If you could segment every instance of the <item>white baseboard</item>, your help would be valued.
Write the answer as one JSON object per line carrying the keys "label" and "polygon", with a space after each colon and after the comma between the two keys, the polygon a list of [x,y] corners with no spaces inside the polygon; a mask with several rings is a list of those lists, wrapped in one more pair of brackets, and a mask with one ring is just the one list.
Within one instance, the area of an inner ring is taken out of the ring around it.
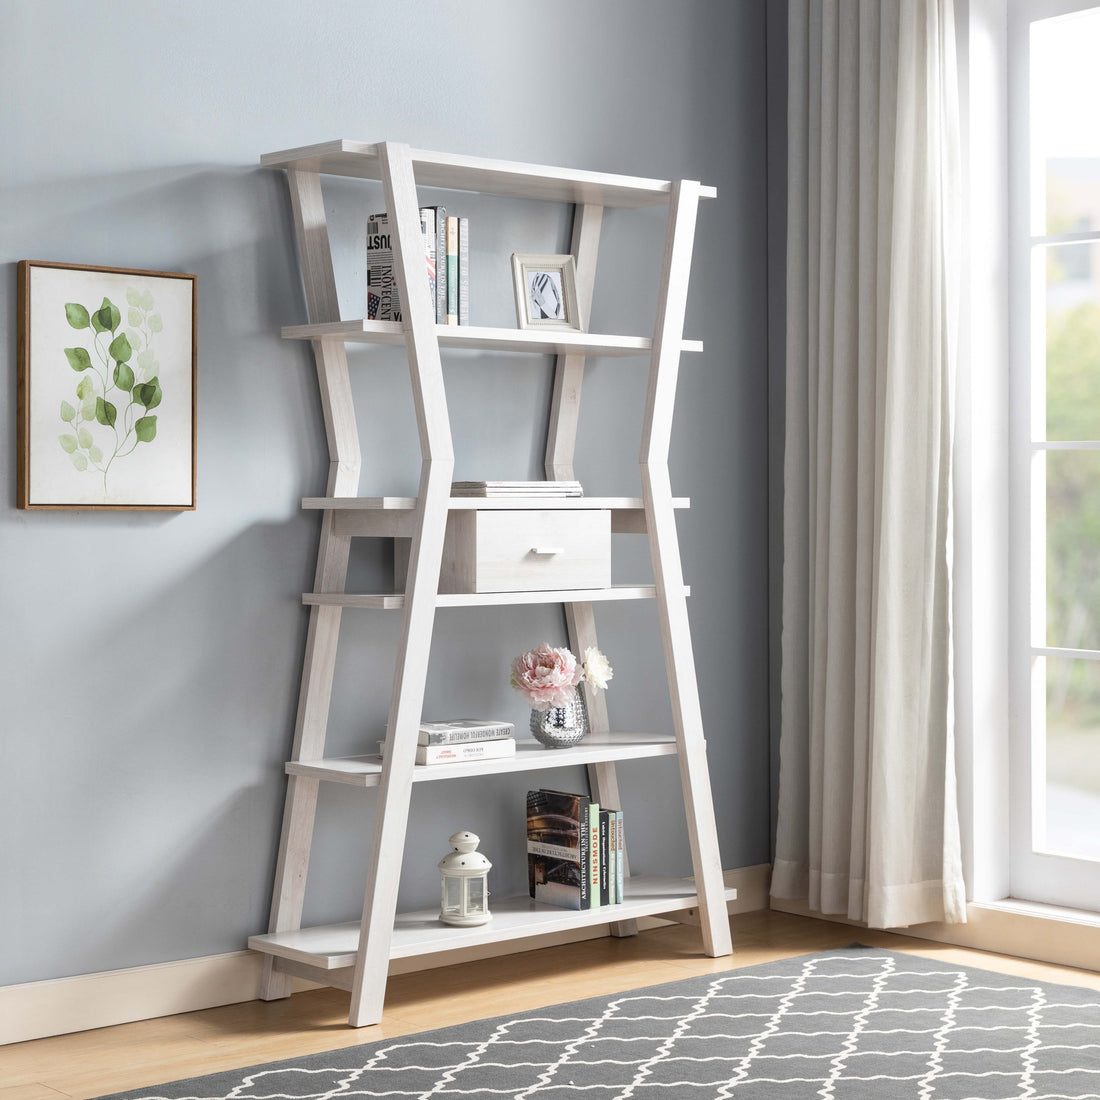
{"label": "white baseboard", "polygon": [[50,980],[0,987],[0,1044],[96,1028],[255,999],[258,995],[263,959],[249,950]]}
{"label": "white baseboard", "polygon": [[[0,987],[0,1045],[258,999],[263,957],[256,952],[240,951],[223,954],[10,986]],[[391,975],[606,936],[604,926],[486,946],[482,948],[399,960],[390,965]],[[724,872],[725,885],[737,887],[738,897],[727,906],[731,913],[766,908],[770,865],[764,864]],[[639,920],[639,929],[652,928],[670,923],[655,917]],[[311,983],[295,978],[295,991],[313,987]]]}
{"label": "white baseboard", "polygon": [[[968,903],[966,924],[928,923],[888,930],[895,934],[1050,964],[1100,971],[1100,922],[1094,914],[1005,899],[997,902]],[[775,910],[865,928],[865,924],[837,915],[827,915],[810,910],[805,901],[772,898],[770,907]]]}

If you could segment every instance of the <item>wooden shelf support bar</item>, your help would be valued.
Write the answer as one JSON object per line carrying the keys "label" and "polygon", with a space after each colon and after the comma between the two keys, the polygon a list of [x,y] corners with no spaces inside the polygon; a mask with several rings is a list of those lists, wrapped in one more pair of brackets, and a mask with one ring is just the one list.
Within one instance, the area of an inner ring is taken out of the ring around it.
{"label": "wooden shelf support bar", "polygon": [[640,455],[641,480],[675,733],[679,749],[678,757],[699,905],[701,930],[706,954],[714,958],[731,954],[732,949],[696,675],[678,543],[668,465],[672,421],[700,187],[695,181],[675,181],[672,185]]}
{"label": "wooden shelf support bar", "polygon": [[[326,492],[330,496],[354,494],[358,491],[361,455],[345,349],[341,344],[317,340],[313,345],[330,461]],[[269,926],[270,933],[300,928],[318,792],[318,781],[303,776],[288,779]],[[342,608],[338,606],[311,607],[291,760],[316,759],[324,750]],[[319,174],[290,170],[288,178],[308,316],[311,322],[339,321],[339,310]],[[334,513],[328,512],[322,517],[314,590],[340,593],[344,592],[351,538],[336,533]],[[291,975],[276,970],[269,957],[265,962],[260,991],[263,999],[277,999],[291,995]]]}
{"label": "wooden shelf support bar", "polygon": [[349,1024],[358,1027],[381,1021],[413,779],[418,728],[421,720],[454,461],[450,427],[434,314],[435,305],[428,292],[411,154],[407,145],[385,143],[378,145],[386,203],[391,220],[395,268],[405,315],[406,344],[422,455],[422,468],[405,595],[403,619],[387,726],[388,750],[384,757],[376,806],[374,834],[362,915],[359,946],[352,985]]}
{"label": "wooden shelf support bar", "polygon": [[[546,477],[551,480],[574,480],[574,456],[582,393],[585,358],[584,354],[565,354],[557,356],[545,462]],[[576,260],[578,301],[583,327],[589,326],[603,213],[602,206],[578,203],[575,207],[571,249]],[[581,657],[588,646],[598,646],[593,605],[588,602],[564,604],[569,644],[574,653]],[[621,807],[614,762],[588,765],[588,778],[593,797],[602,805]],[[605,695],[585,685],[584,690],[592,733],[607,732],[610,728]],[[612,935],[623,936],[637,934],[637,922],[632,919],[610,923]]]}

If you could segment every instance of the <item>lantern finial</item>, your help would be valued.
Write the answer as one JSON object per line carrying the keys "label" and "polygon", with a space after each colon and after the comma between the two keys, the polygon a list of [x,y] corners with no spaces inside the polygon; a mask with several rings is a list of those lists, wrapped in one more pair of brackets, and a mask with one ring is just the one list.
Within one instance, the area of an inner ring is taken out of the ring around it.
{"label": "lantern finial", "polygon": [[449,842],[454,850],[459,852],[466,853],[473,852],[478,846],[480,842],[480,838],[475,834],[468,830],[461,830],[450,837]]}

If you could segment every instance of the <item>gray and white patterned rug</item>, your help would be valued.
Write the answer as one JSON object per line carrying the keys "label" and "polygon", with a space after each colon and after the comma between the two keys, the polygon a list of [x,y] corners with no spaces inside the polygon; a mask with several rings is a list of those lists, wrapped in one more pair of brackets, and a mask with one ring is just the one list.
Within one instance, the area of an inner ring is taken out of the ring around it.
{"label": "gray and white patterned rug", "polygon": [[731,1097],[755,1100],[894,1100],[1030,1098],[1034,1100],[1082,1100],[1100,1097],[1100,994],[1088,989],[1041,983],[877,949],[853,947],[563,1005],[120,1094],[119,1100],[339,1100],[358,1097],[571,1100],[714,1100]]}

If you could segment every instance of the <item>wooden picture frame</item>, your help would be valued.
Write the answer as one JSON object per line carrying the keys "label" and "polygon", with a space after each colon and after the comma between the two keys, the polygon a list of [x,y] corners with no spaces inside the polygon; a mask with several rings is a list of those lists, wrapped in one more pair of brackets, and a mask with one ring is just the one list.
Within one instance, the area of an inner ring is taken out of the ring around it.
{"label": "wooden picture frame", "polygon": [[551,327],[584,331],[577,295],[575,257],[570,254],[512,254],[512,267],[518,326],[522,329]]}
{"label": "wooden picture frame", "polygon": [[17,507],[21,509],[136,510],[182,511],[196,508],[196,470],[197,294],[194,274],[23,260],[18,264]]}

